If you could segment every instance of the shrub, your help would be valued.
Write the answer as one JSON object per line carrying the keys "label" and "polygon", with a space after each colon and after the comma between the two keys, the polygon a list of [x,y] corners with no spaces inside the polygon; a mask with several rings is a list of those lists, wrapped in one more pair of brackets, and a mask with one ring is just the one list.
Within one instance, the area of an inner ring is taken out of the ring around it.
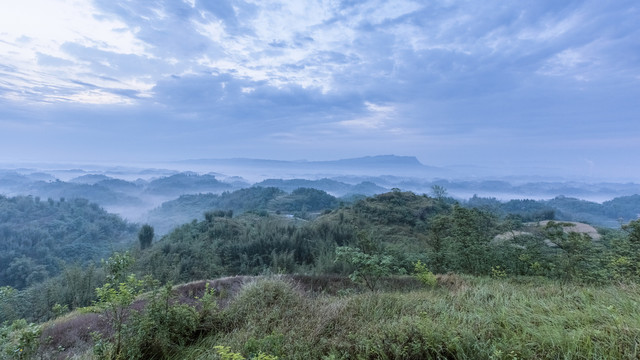
{"label": "shrub", "polygon": [[19,320],[15,320],[11,325],[0,327],[0,358],[15,358],[17,359],[28,358],[35,356],[39,346],[41,331],[41,326],[27,323],[23,318]]}
{"label": "shrub", "polygon": [[419,260],[414,264],[414,276],[419,279],[422,284],[429,287],[435,287],[437,284],[437,279],[435,275]]}
{"label": "shrub", "polygon": [[129,359],[167,358],[175,347],[184,346],[191,338],[198,324],[198,314],[194,307],[184,304],[175,303],[171,285],[167,285],[154,291],[143,312],[133,314],[128,330],[128,335],[124,345]]}

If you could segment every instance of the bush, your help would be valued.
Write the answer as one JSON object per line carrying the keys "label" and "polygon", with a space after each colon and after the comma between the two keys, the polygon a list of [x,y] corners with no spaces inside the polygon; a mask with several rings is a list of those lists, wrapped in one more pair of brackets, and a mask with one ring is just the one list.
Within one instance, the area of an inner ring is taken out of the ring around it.
{"label": "bush", "polygon": [[437,284],[437,279],[435,275],[419,260],[414,264],[414,276],[423,284],[428,287],[435,287]]}
{"label": "bush", "polygon": [[172,290],[170,284],[154,291],[143,313],[134,313],[128,329],[129,335],[124,345],[129,359],[167,358],[175,347],[185,346],[190,340],[198,325],[198,314],[195,308],[188,305],[175,303]]}
{"label": "bush", "polygon": [[14,321],[11,325],[0,327],[0,358],[5,359],[17,358],[15,359],[29,358],[35,355],[39,346],[41,330],[40,325],[29,324],[23,319]]}

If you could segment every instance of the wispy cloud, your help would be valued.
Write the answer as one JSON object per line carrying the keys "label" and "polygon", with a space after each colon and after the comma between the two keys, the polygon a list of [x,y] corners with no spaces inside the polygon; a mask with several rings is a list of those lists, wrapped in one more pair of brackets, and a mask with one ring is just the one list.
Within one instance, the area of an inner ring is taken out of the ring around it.
{"label": "wispy cloud", "polygon": [[[377,153],[381,142],[407,153],[432,153],[440,146],[459,149],[451,158],[463,162],[465,150],[480,154],[517,152],[518,141],[486,142],[481,134],[496,134],[529,142],[569,131],[578,124],[588,124],[580,134],[585,142],[602,135],[605,124],[626,124],[637,117],[640,82],[640,29],[637,25],[640,10],[633,0],[602,2],[597,0],[514,2],[493,0],[482,2],[383,0],[350,1],[314,0],[295,2],[280,0],[202,0],[135,2],[120,0],[26,0],[5,5],[0,15],[0,119],[11,125],[16,113],[25,121],[45,115],[54,127],[67,128],[86,123],[77,119],[83,117],[102,119],[116,129],[152,127],[157,138],[179,141],[186,157],[200,156],[212,146],[197,146],[195,139],[217,138],[220,147],[249,157],[258,145],[273,148],[272,153],[285,156],[306,143],[317,152],[324,145],[352,153],[356,143],[363,152]],[[111,139],[127,142],[133,139],[113,130]],[[13,127],[11,133],[27,136],[27,130]]]}

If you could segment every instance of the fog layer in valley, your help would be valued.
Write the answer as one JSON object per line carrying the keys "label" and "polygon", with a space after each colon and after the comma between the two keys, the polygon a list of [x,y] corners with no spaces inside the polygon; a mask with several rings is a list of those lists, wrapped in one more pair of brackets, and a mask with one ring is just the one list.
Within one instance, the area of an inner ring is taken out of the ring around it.
{"label": "fog layer in valley", "polygon": [[[462,171],[423,165],[414,157],[390,155],[328,161],[287,161],[244,159],[221,159],[189,160],[169,163],[119,166],[110,165],[60,164],[5,164],[0,171],[0,194],[7,196],[24,195],[56,199],[85,198],[133,222],[159,222],[154,218],[160,211],[161,205],[188,194],[221,194],[252,187],[276,188],[288,193],[300,188],[310,188],[320,190],[343,201],[351,201],[362,195],[368,196],[397,189],[432,195],[433,187],[437,186],[446,190],[446,195],[463,202],[480,203],[479,199],[489,198],[494,203],[518,199],[553,201],[554,207],[577,199],[601,204],[616,198],[640,194],[640,184],[536,177],[503,177],[493,176],[479,177]],[[584,220],[603,226],[615,227],[619,222],[615,214],[583,215],[571,220]],[[179,220],[190,221],[186,216],[203,217],[198,207],[191,213],[182,214]],[[629,221],[635,212],[631,208],[621,218]],[[165,226],[157,224],[162,230],[169,231],[164,217]],[[589,205],[592,212],[602,212]],[[180,224],[177,218],[169,224]]]}

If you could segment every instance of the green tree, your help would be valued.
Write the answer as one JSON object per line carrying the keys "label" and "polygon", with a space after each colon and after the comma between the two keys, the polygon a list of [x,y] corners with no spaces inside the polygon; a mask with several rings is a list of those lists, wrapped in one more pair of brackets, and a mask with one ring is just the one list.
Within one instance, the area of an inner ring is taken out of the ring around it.
{"label": "green tree", "polygon": [[612,277],[617,280],[623,280],[628,281],[640,278],[640,220],[636,220],[622,226],[622,230],[626,232],[626,236],[620,236],[614,239],[611,244],[611,258],[608,265]]}
{"label": "green tree", "polygon": [[433,185],[431,188],[431,192],[433,197],[439,200],[442,200],[447,197],[447,190],[443,186],[437,185]]}
{"label": "green tree", "polygon": [[336,261],[342,261],[347,263],[352,266],[354,270],[349,276],[352,281],[357,282],[363,282],[371,291],[375,291],[380,278],[389,275],[398,270],[395,264],[393,256],[384,253],[378,244],[372,241],[371,239],[364,231],[358,232],[358,247],[354,247],[344,246],[336,248]]}
{"label": "green tree", "polygon": [[17,318],[17,314],[14,303],[14,298],[17,291],[13,288],[9,286],[2,286],[0,289],[0,324],[5,321],[11,320],[15,320]]}
{"label": "green tree", "polygon": [[107,261],[103,260],[102,263],[107,272],[107,281],[113,283],[120,283],[126,279],[126,273],[128,269],[132,266],[135,260],[129,252],[120,253],[116,251]]}
{"label": "green tree", "polygon": [[443,273],[447,271],[448,253],[448,247],[447,234],[450,218],[445,215],[437,215],[429,222],[428,233],[428,243],[431,249],[430,256],[430,265],[435,273]]}
{"label": "green tree", "polygon": [[574,280],[579,280],[588,281],[595,280],[598,275],[599,267],[597,263],[593,241],[589,235],[572,231],[565,232],[561,223],[549,221],[545,228],[545,234],[560,250],[557,257],[556,265],[559,271],[559,275],[567,281]]}
{"label": "green tree", "polygon": [[132,319],[125,342],[127,358],[134,359],[169,358],[170,354],[177,347],[184,346],[196,330],[198,323],[198,313],[194,307],[184,304],[179,304],[170,284],[154,289],[143,312],[133,314]]}
{"label": "green tree", "polygon": [[29,359],[36,358],[37,353],[40,342],[40,338],[42,331],[41,325],[32,324],[23,319],[19,319],[12,322],[11,325],[5,324],[0,326],[0,359]]}
{"label": "green tree", "polygon": [[468,209],[455,205],[451,217],[449,236],[448,241],[452,249],[451,256],[451,262],[454,266],[454,270],[476,275],[489,274],[494,260],[492,257],[493,253],[489,243],[495,234],[496,228],[495,224],[496,220],[494,216],[487,212],[477,209]]}
{"label": "green tree", "polygon": [[141,228],[138,234],[138,237],[140,244],[141,249],[146,249],[150,247],[153,239],[154,237],[154,229],[151,225],[146,224],[141,227]]}
{"label": "green tree", "polygon": [[7,278],[10,284],[12,284],[18,289],[23,289],[36,283],[41,282],[49,276],[45,266],[37,264],[31,257],[21,256],[21,257],[14,259],[9,265],[6,270]]}
{"label": "green tree", "polygon": [[126,275],[127,270],[133,265],[134,260],[129,253],[115,253],[112,257],[105,261],[103,263],[108,272],[107,279],[111,282],[108,282],[101,287],[96,289],[98,300],[95,305],[104,311],[106,316],[114,331],[114,349],[105,356],[111,359],[116,359],[122,357],[123,347],[123,337],[126,327],[126,320],[129,316],[131,311],[130,307],[136,297],[142,293],[143,287],[143,281],[136,279],[135,274]]}
{"label": "green tree", "polygon": [[129,316],[131,311],[130,307],[136,297],[142,293],[143,285],[143,281],[136,279],[135,275],[132,274],[127,277],[125,281],[118,284],[107,283],[102,287],[96,289],[98,300],[96,306],[104,310],[105,315],[112,326],[114,331],[114,348],[110,358],[115,359],[120,358],[123,352],[123,337],[126,327],[126,320]]}

